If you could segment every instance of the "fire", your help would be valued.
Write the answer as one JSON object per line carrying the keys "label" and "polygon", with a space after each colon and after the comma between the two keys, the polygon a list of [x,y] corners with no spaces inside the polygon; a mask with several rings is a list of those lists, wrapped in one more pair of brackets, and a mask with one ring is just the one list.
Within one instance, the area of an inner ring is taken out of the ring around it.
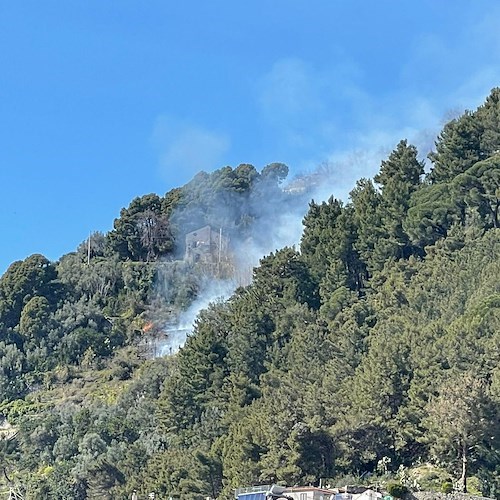
{"label": "fire", "polygon": [[152,330],[152,329],[154,326],[153,322],[148,322],[143,326],[142,331],[143,333],[147,333]]}

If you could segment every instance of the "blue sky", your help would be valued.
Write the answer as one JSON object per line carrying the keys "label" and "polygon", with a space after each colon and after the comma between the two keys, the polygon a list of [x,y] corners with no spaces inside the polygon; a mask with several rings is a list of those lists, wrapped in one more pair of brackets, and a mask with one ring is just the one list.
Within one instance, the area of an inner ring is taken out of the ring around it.
{"label": "blue sky", "polygon": [[483,102],[492,87],[500,85],[500,6],[494,0],[327,0],[181,1],[28,0],[15,2],[0,0],[0,225],[1,231],[0,274],[14,261],[39,252],[54,260],[74,249],[93,231],[109,231],[120,210],[136,196],[154,192],[161,194],[188,181],[198,171],[251,162],[259,169],[274,161],[286,162],[294,173],[309,171],[326,161],[338,171],[333,193],[342,197],[360,176],[373,176],[382,160],[401,138],[409,138],[425,157],[444,122],[466,109],[474,109]]}

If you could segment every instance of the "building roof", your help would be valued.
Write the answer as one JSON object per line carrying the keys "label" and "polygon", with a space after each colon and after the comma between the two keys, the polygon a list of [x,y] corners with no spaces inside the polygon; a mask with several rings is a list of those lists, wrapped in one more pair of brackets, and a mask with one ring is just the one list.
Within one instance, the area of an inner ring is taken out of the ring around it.
{"label": "building roof", "polygon": [[298,492],[315,492],[329,494],[333,494],[334,492],[333,490],[327,489],[310,486],[297,486],[293,487],[287,487],[285,491],[285,493]]}

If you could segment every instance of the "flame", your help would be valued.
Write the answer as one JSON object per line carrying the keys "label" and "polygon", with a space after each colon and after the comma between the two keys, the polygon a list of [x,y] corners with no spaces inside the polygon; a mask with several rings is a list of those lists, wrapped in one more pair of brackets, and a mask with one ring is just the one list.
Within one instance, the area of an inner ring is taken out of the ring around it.
{"label": "flame", "polygon": [[142,332],[145,333],[149,332],[153,327],[154,326],[153,322],[149,322],[145,324],[142,329]]}

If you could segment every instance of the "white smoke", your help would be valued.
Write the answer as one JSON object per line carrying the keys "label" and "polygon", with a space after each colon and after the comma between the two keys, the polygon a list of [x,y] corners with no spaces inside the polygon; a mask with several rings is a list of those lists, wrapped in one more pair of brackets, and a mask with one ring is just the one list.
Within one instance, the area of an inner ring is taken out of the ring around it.
{"label": "white smoke", "polygon": [[184,344],[188,336],[193,332],[196,319],[199,313],[208,307],[213,302],[227,300],[234,292],[239,284],[234,280],[223,280],[214,278],[205,282],[201,287],[201,291],[198,297],[179,317],[176,324],[166,325],[164,331],[165,335],[165,339],[160,342],[158,352],[160,356],[175,354]]}
{"label": "white smoke", "polygon": [[[268,195],[260,205],[251,207],[253,217],[251,235],[238,241],[233,235],[229,243],[234,269],[233,278],[228,281],[205,275],[198,284],[197,299],[173,322],[164,326],[165,339],[161,343],[159,351],[160,355],[174,354],[183,346],[188,336],[193,332],[196,319],[199,313],[215,301],[228,299],[238,287],[248,285],[251,281],[254,269],[262,258],[269,254],[285,247],[299,247],[303,229],[303,219],[307,212],[311,199],[318,203],[326,200],[333,195],[346,201],[348,193],[345,183],[345,168],[352,167],[352,158],[348,161],[323,164],[314,171],[291,180],[284,189],[285,196],[279,199],[275,199],[276,192]],[[178,281],[170,279],[163,279],[162,292],[165,298],[174,296]],[[187,271],[179,260],[178,265],[173,267],[177,276]],[[234,207],[225,206],[214,209],[215,213],[224,211],[230,215]],[[197,221],[190,220],[190,224],[195,225]],[[199,221],[200,227],[206,222]]]}

